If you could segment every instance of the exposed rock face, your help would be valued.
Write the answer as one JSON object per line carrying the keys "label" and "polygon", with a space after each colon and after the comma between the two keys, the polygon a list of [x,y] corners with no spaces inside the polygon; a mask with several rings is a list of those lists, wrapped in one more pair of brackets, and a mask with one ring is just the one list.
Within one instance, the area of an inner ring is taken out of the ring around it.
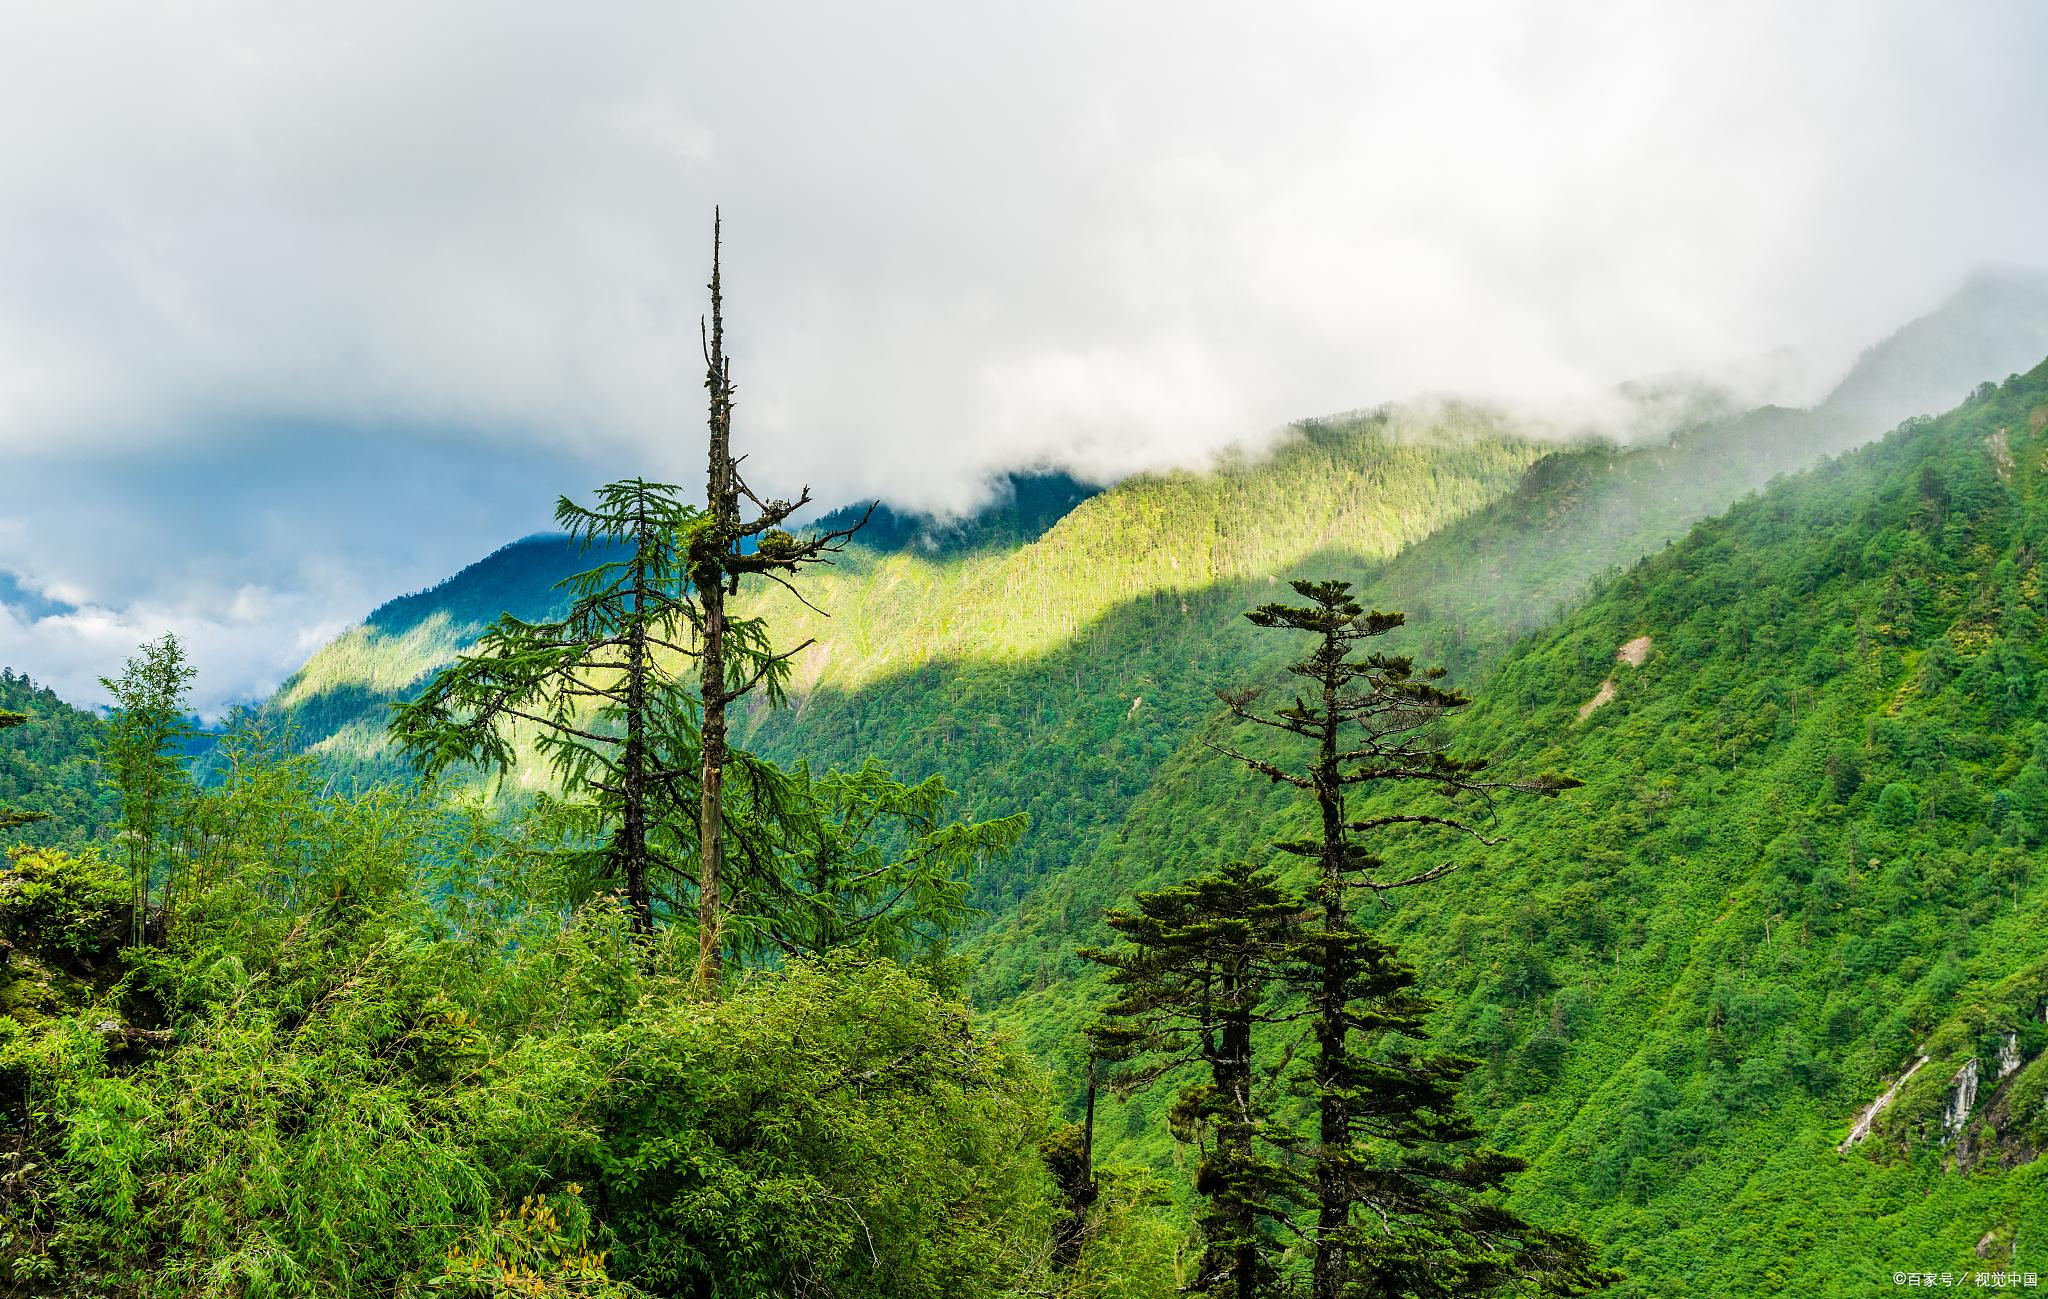
{"label": "exposed rock face", "polygon": [[[1615,657],[1616,662],[1633,667],[1639,667],[1644,662],[1653,642],[1651,637],[1645,635],[1633,638],[1618,648]],[[1577,715],[1582,722],[1593,712],[1616,697],[1616,683],[1611,677],[1601,682],[1594,696],[1581,706]]]}
{"label": "exposed rock face", "polygon": [[1962,1133],[1972,1110],[1975,1106],[1979,1081],[1979,1064],[1973,1057],[1955,1075],[1943,1114],[1943,1135],[1946,1142],[1954,1142]]}
{"label": "exposed rock face", "polygon": [[1615,697],[1616,690],[1614,681],[1610,678],[1602,681],[1595,695],[1580,707],[1577,716],[1582,721],[1593,712],[1610,701]]}
{"label": "exposed rock face", "polygon": [[1929,1056],[1920,1056],[1897,1080],[1860,1112],[1848,1135],[1837,1147],[1839,1153],[1843,1153],[1867,1137],[1876,1119],[1891,1104],[1905,1084],[1929,1062]]}
{"label": "exposed rock face", "polygon": [[1998,1058],[1998,1079],[2003,1080],[2021,1067],[2022,1061],[2016,1033],[2008,1032],[2001,1043]]}

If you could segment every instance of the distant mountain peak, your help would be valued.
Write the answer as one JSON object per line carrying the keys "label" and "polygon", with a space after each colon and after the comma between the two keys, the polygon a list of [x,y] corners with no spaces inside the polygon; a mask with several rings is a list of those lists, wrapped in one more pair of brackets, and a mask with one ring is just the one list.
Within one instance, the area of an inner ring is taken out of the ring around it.
{"label": "distant mountain peak", "polygon": [[1934,310],[1913,320],[1864,351],[1823,404],[1824,408],[1865,428],[1874,437],[1910,417],[1944,412],[1962,401],[1977,384],[2031,371],[2048,353],[2048,271],[2008,265],[1989,265],[1976,269]]}
{"label": "distant mountain peak", "polygon": [[[882,501],[856,536],[857,543],[878,551],[905,551],[931,555],[956,553],[992,545],[1020,545],[1035,541],[1075,507],[1104,489],[1057,468],[1007,471],[991,479],[989,501],[967,515],[953,517],[897,510]],[[815,528],[846,527],[859,520],[869,506],[861,502],[843,507],[818,518]]]}

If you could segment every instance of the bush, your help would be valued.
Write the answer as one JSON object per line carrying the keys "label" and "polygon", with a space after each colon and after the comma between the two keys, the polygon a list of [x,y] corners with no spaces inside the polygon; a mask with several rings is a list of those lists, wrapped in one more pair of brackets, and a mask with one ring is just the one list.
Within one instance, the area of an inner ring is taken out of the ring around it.
{"label": "bush", "polygon": [[119,867],[102,859],[95,850],[78,856],[57,849],[16,846],[8,850],[6,869],[0,872],[0,940],[62,960],[74,960],[117,946],[126,927],[129,906],[128,881]]}
{"label": "bush", "polygon": [[594,1183],[617,1241],[617,1273],[659,1293],[700,1293],[716,1279],[719,1294],[760,1296],[820,1292],[856,1299],[932,1299],[1000,1293],[1029,1267],[1053,1227],[1052,1187],[1036,1151],[1048,1125],[1041,1088],[1020,1054],[975,1028],[968,1011],[893,964],[838,960],[759,975],[722,1002],[655,1002],[618,1031],[601,1143],[592,1151]]}

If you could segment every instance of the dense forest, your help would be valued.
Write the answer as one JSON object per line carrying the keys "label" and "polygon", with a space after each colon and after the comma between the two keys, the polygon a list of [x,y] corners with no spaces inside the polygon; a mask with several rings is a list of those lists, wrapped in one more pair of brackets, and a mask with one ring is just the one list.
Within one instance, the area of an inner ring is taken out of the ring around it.
{"label": "dense forest", "polygon": [[35,809],[41,819],[15,829],[16,841],[41,844],[87,841],[102,837],[116,821],[111,794],[103,787],[95,760],[101,723],[95,715],[64,703],[51,691],[8,669],[0,669],[0,714],[13,714],[21,720],[8,729],[0,746],[0,808]]}
{"label": "dense forest", "polygon": [[[2048,535],[2048,370],[2040,370],[1746,501],[1657,556],[1607,579],[1585,605],[1520,642],[1490,673],[1458,732],[1466,744],[1511,766],[1569,769],[1586,787],[1540,806],[1502,806],[1497,833],[1509,841],[1414,898],[1391,898],[1381,928],[1437,978],[1439,1039],[1483,1062],[1470,1094],[1498,1141],[1532,1161],[1515,1200],[1583,1226],[1635,1277],[1616,1292],[1859,1294],[1891,1271],[1976,1271],[2018,1249],[2031,1267],[2048,1232],[2041,1184],[2048,1008],[2039,825],[2048,757],[2038,556]],[[1069,867],[986,939],[1004,1017],[1047,1059],[1073,1048],[1094,1001],[1068,935],[1132,891],[1172,877],[1174,861],[1255,853],[1297,816],[1284,789],[1249,789],[1201,743],[1189,743],[1099,850]],[[1123,1133],[1130,1159],[1163,1170],[1177,1157],[1158,1133],[1158,1099],[1099,1113],[1098,1132]],[[1839,1152],[1860,1113],[1904,1075],[1912,1075],[1861,1137]]]}
{"label": "dense forest", "polygon": [[371,616],[195,760],[175,641],[143,646],[102,720],[9,673],[0,683],[1,801],[12,846],[0,885],[0,1276],[19,1294],[1157,1295],[1864,1294],[1900,1273],[2021,1274],[2048,1261],[2040,1153],[2048,1141],[2047,672],[2038,563],[2048,535],[2048,365],[1860,447],[1885,400],[1950,382],[1939,321],[1872,353],[1831,404],[1710,416],[1658,445],[1550,444],[1497,411],[1449,405],[1305,423],[1266,457],[1093,489],[1021,477],[984,518],[930,524],[863,510],[783,529],[797,502],[756,502],[715,440],[705,508],[639,479],[562,506],[568,538],[533,538]]}

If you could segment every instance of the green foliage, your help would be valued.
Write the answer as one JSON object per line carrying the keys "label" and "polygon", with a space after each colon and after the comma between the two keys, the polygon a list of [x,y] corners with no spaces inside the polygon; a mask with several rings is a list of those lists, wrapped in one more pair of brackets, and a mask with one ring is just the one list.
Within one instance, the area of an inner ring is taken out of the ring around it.
{"label": "green foliage", "polygon": [[558,1196],[524,1196],[516,1210],[499,1210],[490,1226],[450,1250],[445,1271],[430,1284],[435,1291],[478,1299],[509,1299],[514,1296],[533,1296],[539,1299],[588,1295],[601,1299],[630,1299],[645,1292],[608,1277],[606,1252],[594,1246],[591,1218],[581,1199],[581,1186],[571,1183]]}
{"label": "green foliage", "polygon": [[1301,994],[1296,1019],[1307,1022],[1315,1051],[1297,1085],[1314,1117],[1310,1167],[1316,1221],[1302,1231],[1311,1248],[1310,1293],[1322,1299],[1353,1293],[1435,1296],[1528,1292],[1562,1295],[1585,1294],[1618,1277],[1594,1265],[1591,1246],[1572,1233],[1539,1229],[1498,1205],[1495,1194],[1525,1161],[1468,1146],[1480,1131],[1458,1107],[1459,1089],[1474,1060],[1418,1048],[1431,1002],[1416,991],[1417,977],[1386,941],[1357,922],[1353,900],[1439,881],[1452,867],[1392,867],[1371,849],[1397,836],[1449,832],[1491,844],[1460,803],[1486,810],[1505,792],[1555,796],[1580,782],[1555,775],[1523,781],[1490,778],[1486,759],[1453,756],[1441,722],[1470,699],[1438,685],[1443,669],[1416,671],[1411,658],[1368,648],[1404,624],[1403,614],[1366,610],[1342,580],[1292,582],[1301,605],[1267,602],[1245,616],[1258,628],[1303,633],[1308,649],[1284,669],[1295,679],[1291,702],[1261,712],[1259,687],[1243,686],[1217,692],[1232,720],[1284,750],[1270,759],[1219,743],[1210,746],[1259,777],[1305,794],[1310,834],[1275,841],[1274,848],[1315,864],[1296,930],[1276,948],[1277,972]]}
{"label": "green foliage", "polygon": [[[683,537],[699,515],[677,499],[672,485],[632,478],[600,487],[593,508],[561,498],[556,518],[582,548],[617,556],[563,580],[572,601],[561,618],[536,624],[506,612],[481,637],[476,647],[434,677],[419,695],[394,710],[390,736],[424,775],[435,776],[455,765],[478,764],[503,779],[523,763],[521,740],[590,811],[589,845],[574,852],[591,895],[610,885],[621,887],[638,931],[652,931],[658,871],[672,881],[665,894],[673,910],[679,862],[650,841],[664,827],[689,821],[691,810],[675,791],[691,770],[693,703],[683,674],[670,665],[692,653],[684,644],[693,629]],[[666,663],[654,654],[659,647],[671,652]]]}
{"label": "green foliage", "polygon": [[1095,1197],[1084,1216],[1079,1235],[1077,1259],[1063,1272],[1057,1292],[1071,1299],[1169,1299],[1184,1293],[1189,1271],[1184,1233],[1167,1210],[1170,1204],[1165,1181],[1151,1173],[1126,1167],[1096,1168],[1094,1182]]}
{"label": "green foliage", "polygon": [[1303,1197],[1304,1181],[1289,1156],[1299,1143],[1290,1128],[1273,1120],[1278,1070],[1255,1059],[1254,1033],[1269,1023],[1290,1019],[1267,1004],[1284,977],[1284,963],[1303,905],[1280,887],[1272,874],[1241,861],[1175,886],[1138,895],[1131,910],[1111,910],[1104,921],[1123,941],[1116,949],[1084,951],[1081,955],[1106,967],[1116,995],[1089,1034],[1095,1052],[1122,1065],[1111,1084],[1126,1093],[1193,1064],[1207,1074],[1180,1089],[1170,1113],[1176,1138],[1201,1149],[1192,1184],[1205,1205],[1196,1222],[1205,1250],[1191,1280],[1192,1291],[1225,1299],[1250,1299],[1275,1291],[1281,1254],[1293,1240],[1279,1231]]}
{"label": "green foliage", "polygon": [[[1208,681],[1277,679],[1280,664],[1246,644],[1235,610],[1265,598],[1268,575],[1312,562],[1417,619],[1397,648],[1449,664],[1483,693],[1458,730],[1473,752],[1535,770],[1567,765],[1592,786],[1566,810],[1504,811],[1505,850],[1481,873],[1453,873],[1424,902],[1393,899],[1378,928],[1423,968],[1446,1004],[1429,1022],[1440,1043],[1480,1060],[1465,1091],[1494,1142],[1532,1162],[1511,1202],[1537,1220],[1579,1223],[1647,1294],[1861,1294],[1889,1269],[1980,1265],[1975,1242],[2048,1240],[2040,1163],[1956,1166],[1900,1124],[1837,1156],[1848,1123],[1925,1048],[1937,1054],[1899,1104],[1903,1119],[1993,1033],[2017,1031],[2030,1061],[2039,1057],[2041,881],[2034,863],[2048,820],[2048,765],[2041,753],[2042,376],[1983,393],[1967,409],[1773,488],[1657,555],[1693,522],[1828,449],[1853,445],[1902,413],[1764,411],[1687,430],[1666,445],[1543,447],[1502,437],[1497,460],[1372,419],[1320,427],[1264,464],[1120,485],[1021,544],[856,553],[814,596],[833,622],[762,600],[778,631],[819,637],[791,672],[801,711],[752,717],[747,743],[765,758],[851,770],[873,753],[908,782],[941,767],[976,773],[965,817],[1028,810],[1034,828],[976,891],[992,920],[971,951],[973,991],[1078,1093],[1076,1042],[1100,985],[1072,952],[1106,903],[1293,834],[1281,789],[1242,790],[1194,740],[1210,717]],[[1079,1293],[1155,1293],[1170,1280],[1186,1187],[1154,1096],[1105,1107],[1097,1137],[1113,1162],[1144,1164],[1158,1189],[1099,1199],[1069,1284]],[[331,758],[375,747],[361,719],[470,639],[457,618],[427,611],[404,632],[371,627],[307,667],[289,707],[320,719]],[[1284,538],[1264,523],[1262,474],[1282,501],[1311,504]],[[1647,659],[1616,663],[1616,648],[1648,636]],[[1936,365],[1935,391],[1968,386]]]}
{"label": "green foliage", "polygon": [[[1878,444],[1772,488],[1623,574],[1487,668],[1454,734],[1461,748],[1514,771],[1567,767],[1587,785],[1569,798],[1501,809],[1489,862],[1390,902],[1376,929],[1430,976],[1436,1041],[1480,1061],[1465,1091],[1490,1140],[1529,1162],[1508,1203],[1534,1220],[1577,1225],[1631,1276],[1622,1293],[1860,1295],[1872,1270],[1980,1270],[1979,1238],[2011,1227],[2022,1264],[2041,1269],[2043,1164],[2012,1154],[1949,1169],[1938,1114],[1965,1059],[1991,1060],[1985,1035],[2018,1032],[2026,1071],[2046,1049],[2048,886],[2025,836],[2045,700],[2040,556],[2048,541],[2048,373],[2034,372],[1937,421],[1916,421]],[[998,923],[982,949],[1006,964],[981,989],[1048,1059],[1059,1061],[1093,993],[1085,966],[1051,955],[1093,908],[1169,878],[1191,849],[1229,855],[1298,833],[1279,788],[1243,789],[1193,742],[1171,758],[1111,834]],[[1174,1167],[1143,1096],[1098,1120],[1108,1157]],[[1868,1139],[1838,1155],[1852,1121],[1923,1053],[1932,1056]],[[1899,590],[1911,593],[1913,622],[1886,633]],[[1971,1130],[1985,1122],[1997,1088],[1985,1082]],[[1400,562],[1362,589],[1380,601]],[[1640,665],[1616,656],[1644,636]],[[1609,681],[1611,701],[1580,716]]]}
{"label": "green foliage", "polygon": [[611,1037],[611,1080],[596,1116],[608,1137],[589,1157],[616,1241],[618,1269],[660,1293],[783,1294],[814,1292],[896,1299],[996,1293],[1034,1266],[1052,1219],[1047,1186],[1034,1150],[1045,1123],[1042,1094],[1021,1056],[976,1032],[968,1013],[896,967],[836,960],[761,977],[717,1003],[672,1002],[636,1013]]}
{"label": "green foliage", "polygon": [[[22,811],[0,805],[0,831],[8,831],[46,819],[47,813]],[[0,732],[26,724],[30,719],[26,714],[0,708]]]}
{"label": "green foliage", "polygon": [[[92,714],[66,705],[52,692],[7,669],[0,669],[0,713],[23,719],[0,727],[0,828],[18,841],[35,844],[76,846],[106,835],[117,815],[114,793],[103,786],[96,762],[104,723]],[[12,827],[5,825],[10,808],[17,816]]]}
{"label": "green foliage", "polygon": [[967,902],[971,883],[988,865],[1007,856],[1029,825],[1024,813],[978,822],[949,820],[957,796],[938,775],[908,786],[871,759],[853,772],[830,771],[815,776],[804,763],[787,772],[747,757],[727,812],[735,845],[734,916],[725,946],[743,961],[779,960],[852,949],[904,963],[921,960],[932,974],[940,974],[949,938],[979,913]]}
{"label": "green foliage", "polygon": [[596,1294],[670,1293],[673,1277],[711,1267],[725,1296],[777,1295],[810,1276],[850,1294],[995,1295],[1039,1265],[1051,1204],[1035,1149],[1046,1122],[1039,1077],[964,1008],[896,965],[847,957],[752,975],[715,1003],[688,996],[692,951],[666,934],[636,944],[615,907],[568,908],[560,861],[527,837],[505,838],[481,812],[447,808],[435,790],[334,793],[310,758],[281,759],[259,735],[225,741],[220,785],[195,797],[197,832],[162,946],[132,952],[129,977],[93,1005],[30,1023],[0,1016],[0,1103],[12,1144],[0,1152],[0,1278],[20,1291],[131,1295]]}
{"label": "green foliage", "polygon": [[131,945],[143,943],[148,927],[152,890],[160,866],[158,854],[191,789],[182,746],[195,732],[188,721],[190,685],[196,675],[175,636],[169,633],[145,645],[127,662],[119,679],[101,678],[101,685],[111,693],[114,702],[102,738],[101,763],[108,783],[119,793],[123,844],[128,855],[131,884]]}
{"label": "green foliage", "polygon": [[0,870],[0,943],[10,948],[29,948],[72,960],[104,949],[110,937],[117,940],[126,929],[129,887],[122,871],[92,850],[78,856],[61,850],[16,845],[7,851],[5,868]]}

